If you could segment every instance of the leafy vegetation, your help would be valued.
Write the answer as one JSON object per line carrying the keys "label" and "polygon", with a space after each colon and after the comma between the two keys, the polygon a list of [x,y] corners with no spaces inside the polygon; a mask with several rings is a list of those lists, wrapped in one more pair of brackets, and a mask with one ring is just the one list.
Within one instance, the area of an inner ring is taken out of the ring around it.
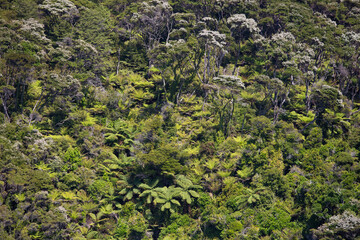
{"label": "leafy vegetation", "polygon": [[175,0],[0,0],[0,239],[273,239],[356,239],[360,237],[360,9],[360,1],[350,0],[211,0],[207,1]]}

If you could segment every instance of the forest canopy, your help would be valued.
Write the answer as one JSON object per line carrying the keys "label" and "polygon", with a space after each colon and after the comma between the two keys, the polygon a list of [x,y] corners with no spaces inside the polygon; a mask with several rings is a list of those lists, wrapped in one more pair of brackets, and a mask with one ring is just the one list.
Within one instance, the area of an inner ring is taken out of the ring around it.
{"label": "forest canopy", "polygon": [[0,0],[0,239],[310,239],[356,239],[360,236],[360,2],[355,0],[144,0]]}

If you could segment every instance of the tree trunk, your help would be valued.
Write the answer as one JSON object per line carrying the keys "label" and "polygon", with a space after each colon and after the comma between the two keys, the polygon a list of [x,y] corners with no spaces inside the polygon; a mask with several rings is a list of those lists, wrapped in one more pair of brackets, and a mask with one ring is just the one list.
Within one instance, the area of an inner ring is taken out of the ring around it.
{"label": "tree trunk", "polygon": [[305,125],[304,127],[300,132],[300,134],[301,132],[302,134],[305,129],[316,121],[318,117],[318,113],[317,113],[312,121]]}
{"label": "tree trunk", "polygon": [[241,47],[241,43],[239,41],[239,50],[238,50],[235,62],[234,68],[232,74],[233,75],[234,75],[236,70],[238,61],[240,56]]}
{"label": "tree trunk", "polygon": [[10,122],[10,117],[8,113],[7,107],[5,103],[5,100],[2,98],[1,97],[3,108],[4,108],[4,112],[6,117],[6,118],[5,118],[4,118],[6,122],[6,119],[7,117],[8,122]]}
{"label": "tree trunk", "polygon": [[119,73],[120,64],[121,50],[119,46],[118,53],[118,59],[116,71],[116,75],[120,74]]}

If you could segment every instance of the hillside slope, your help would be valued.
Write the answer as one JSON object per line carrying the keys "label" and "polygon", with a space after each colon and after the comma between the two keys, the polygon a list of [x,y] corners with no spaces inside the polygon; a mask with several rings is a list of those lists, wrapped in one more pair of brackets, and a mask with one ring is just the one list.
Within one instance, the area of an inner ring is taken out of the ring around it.
{"label": "hillside slope", "polygon": [[118,0],[0,0],[0,239],[355,239],[360,236],[360,95],[360,2],[353,0],[202,0],[158,0],[140,1]]}

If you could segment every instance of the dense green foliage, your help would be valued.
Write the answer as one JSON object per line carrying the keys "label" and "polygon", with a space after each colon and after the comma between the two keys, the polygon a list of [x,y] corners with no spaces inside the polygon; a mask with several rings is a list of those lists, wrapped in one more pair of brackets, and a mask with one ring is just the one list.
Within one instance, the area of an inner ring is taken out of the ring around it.
{"label": "dense green foliage", "polygon": [[273,239],[356,239],[360,233],[360,2],[353,0],[209,0],[203,1],[181,0],[0,0],[0,239]]}

